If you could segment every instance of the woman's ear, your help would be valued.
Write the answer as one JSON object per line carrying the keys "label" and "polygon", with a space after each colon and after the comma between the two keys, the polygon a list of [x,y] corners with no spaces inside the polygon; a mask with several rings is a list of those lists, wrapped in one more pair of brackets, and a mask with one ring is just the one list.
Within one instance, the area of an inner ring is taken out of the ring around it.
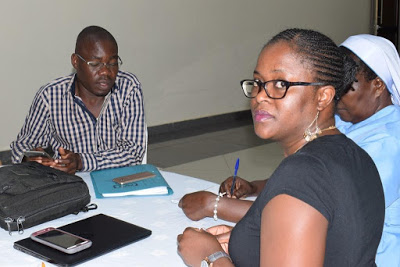
{"label": "woman's ear", "polygon": [[333,86],[329,85],[321,87],[317,90],[318,108],[318,110],[322,110],[329,106],[332,102],[335,96],[336,92],[335,88]]}
{"label": "woman's ear", "polygon": [[383,82],[381,78],[377,77],[376,77],[372,82],[374,93],[375,91],[375,96],[378,97],[384,92],[387,91],[385,83]]}

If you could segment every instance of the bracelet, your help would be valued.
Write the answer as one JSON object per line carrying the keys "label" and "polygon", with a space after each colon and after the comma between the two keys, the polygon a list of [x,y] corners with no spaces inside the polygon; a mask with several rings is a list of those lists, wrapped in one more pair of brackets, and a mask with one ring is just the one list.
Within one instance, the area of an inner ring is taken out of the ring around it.
{"label": "bracelet", "polygon": [[217,211],[218,203],[220,199],[220,197],[222,197],[227,193],[225,192],[223,193],[219,193],[216,198],[216,203],[215,201],[214,209],[213,213],[214,213],[213,217],[216,222],[218,219],[217,215]]}
{"label": "bracelet", "polygon": [[201,267],[208,267],[212,266],[214,262],[220,258],[225,257],[229,259],[232,263],[232,261],[230,257],[226,252],[222,251],[217,251],[204,259],[201,263]]}

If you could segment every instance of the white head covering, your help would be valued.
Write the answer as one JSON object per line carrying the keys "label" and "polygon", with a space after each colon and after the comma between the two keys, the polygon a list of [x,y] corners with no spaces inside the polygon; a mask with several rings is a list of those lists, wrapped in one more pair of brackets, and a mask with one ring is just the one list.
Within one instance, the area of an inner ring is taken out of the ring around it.
{"label": "white head covering", "polygon": [[392,42],[382,37],[366,34],[361,34],[359,35],[351,36],[343,42],[340,46],[344,46],[353,52],[357,56],[381,78],[392,96],[392,102],[396,105],[400,105],[400,61],[398,53]]}

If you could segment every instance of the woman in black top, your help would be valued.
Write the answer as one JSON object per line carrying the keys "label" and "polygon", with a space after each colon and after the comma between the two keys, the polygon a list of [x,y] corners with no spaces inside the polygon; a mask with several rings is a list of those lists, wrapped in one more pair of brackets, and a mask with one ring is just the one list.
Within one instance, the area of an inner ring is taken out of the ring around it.
{"label": "woman in black top", "polygon": [[[230,258],[222,256],[213,262],[213,267],[224,266],[375,266],[374,260],[382,229],[384,214],[384,203],[382,187],[376,167],[370,157],[352,141],[341,134],[334,126],[334,108],[347,82],[343,55],[332,40],[318,32],[299,29],[290,29],[280,33],[270,40],[260,53],[252,80],[241,81],[246,96],[250,98],[255,132],[259,137],[276,141],[283,147],[285,158],[271,177],[268,183],[245,216],[233,229],[220,236],[216,236],[206,231],[188,228],[178,238],[178,250],[185,262],[189,265],[198,266],[203,259],[203,266],[215,259],[215,252],[222,251],[222,237],[230,236],[229,245]],[[228,228],[217,228],[218,233]]]}

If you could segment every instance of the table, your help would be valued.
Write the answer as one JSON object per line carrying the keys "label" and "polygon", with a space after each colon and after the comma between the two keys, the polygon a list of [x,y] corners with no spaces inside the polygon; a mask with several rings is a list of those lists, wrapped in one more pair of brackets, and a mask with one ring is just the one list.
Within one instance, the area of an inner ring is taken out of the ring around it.
{"label": "table", "polygon": [[[15,232],[10,236],[7,231],[0,229],[0,266],[29,266],[40,267],[43,261],[12,248],[14,242],[27,237],[34,232],[47,227],[58,227],[101,213],[147,228],[152,230],[152,236],[81,264],[80,266],[133,266],[137,267],[146,266],[185,266],[177,251],[176,237],[187,227],[206,228],[219,224],[232,224],[222,220],[214,221],[211,217],[195,222],[187,218],[177,204],[180,198],[187,193],[203,190],[211,191],[216,193],[220,185],[199,179],[169,172],[161,171],[161,173],[174,191],[173,195],[165,196],[149,196],[96,199],[89,173],[76,173],[87,183],[91,197],[91,203],[98,204],[98,209],[76,215],[70,215],[26,229],[22,235]],[[52,264],[45,262],[46,266],[53,266]]]}

